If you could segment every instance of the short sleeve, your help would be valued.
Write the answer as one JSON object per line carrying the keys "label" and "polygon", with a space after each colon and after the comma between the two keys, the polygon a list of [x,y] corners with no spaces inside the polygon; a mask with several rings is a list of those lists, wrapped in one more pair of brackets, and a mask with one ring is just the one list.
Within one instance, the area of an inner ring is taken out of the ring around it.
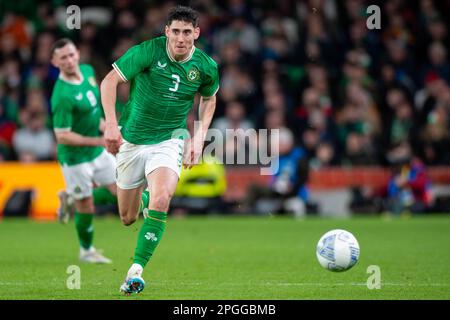
{"label": "short sleeve", "polygon": [[72,105],[66,97],[54,96],[51,98],[51,102],[53,117],[53,123],[54,131],[56,132],[71,131],[72,125]]}
{"label": "short sleeve", "polygon": [[202,83],[199,89],[199,93],[204,97],[209,97],[214,96],[217,92],[219,88],[219,77],[218,68],[217,64],[213,61],[209,64],[205,71],[205,75]]}
{"label": "short sleeve", "polygon": [[149,40],[137,45],[136,45],[127,50],[126,53],[113,63],[113,67],[118,73],[121,78],[125,81],[129,81],[133,79],[136,75],[150,66],[152,62],[153,52],[153,46],[154,48],[153,40]]}

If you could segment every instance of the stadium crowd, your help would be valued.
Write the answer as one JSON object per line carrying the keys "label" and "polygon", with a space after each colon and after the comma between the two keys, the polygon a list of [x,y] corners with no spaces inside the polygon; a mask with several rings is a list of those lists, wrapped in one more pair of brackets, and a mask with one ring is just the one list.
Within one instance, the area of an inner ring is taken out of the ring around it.
{"label": "stadium crowd", "polygon": [[[212,56],[219,64],[221,81],[215,118],[212,126],[222,130],[226,128],[289,128],[294,135],[296,145],[305,150],[312,168],[334,165],[352,166],[363,165],[390,165],[407,154],[416,154],[427,165],[450,165],[450,104],[449,21],[443,14],[449,12],[450,2],[426,0],[414,1],[403,0],[381,1],[348,0],[344,1],[326,0],[297,1],[293,0],[263,1],[226,0],[166,1],[162,2],[129,0],[95,1],[95,7],[88,1],[77,1],[82,13],[80,30],[69,30],[66,26],[66,9],[71,3],[63,0],[43,1],[24,0],[20,1],[3,1],[0,5],[0,161],[15,160],[26,162],[54,159],[56,147],[49,115],[49,96],[59,72],[50,64],[50,47],[57,38],[66,37],[73,39],[80,48],[82,61],[94,65],[99,83],[113,62],[134,44],[161,34],[164,30],[166,11],[177,3],[191,5],[200,12],[201,35],[196,45]],[[366,23],[368,16],[366,7],[375,3],[381,7],[381,30],[368,30]],[[128,85],[119,86],[118,111],[128,99]],[[233,143],[230,148],[241,148]]]}

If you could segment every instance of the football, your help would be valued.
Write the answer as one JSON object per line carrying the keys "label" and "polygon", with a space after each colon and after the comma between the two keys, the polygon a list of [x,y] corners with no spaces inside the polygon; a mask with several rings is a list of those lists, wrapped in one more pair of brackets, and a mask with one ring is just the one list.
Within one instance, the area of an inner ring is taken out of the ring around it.
{"label": "football", "polygon": [[323,235],[318,242],[316,252],[317,258],[321,266],[326,269],[332,271],[339,272],[348,270],[356,264],[359,258],[360,250],[358,242],[352,233],[340,229],[336,229],[328,232]]}

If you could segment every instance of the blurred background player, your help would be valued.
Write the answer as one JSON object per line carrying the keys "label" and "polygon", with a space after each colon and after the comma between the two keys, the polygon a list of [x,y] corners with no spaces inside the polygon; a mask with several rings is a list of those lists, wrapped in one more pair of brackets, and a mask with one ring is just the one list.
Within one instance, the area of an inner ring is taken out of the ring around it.
{"label": "blurred background player", "polygon": [[[194,46],[194,40],[199,38],[198,13],[190,8],[179,6],[169,12],[165,28],[165,35],[144,42],[131,48],[113,64],[114,70],[110,71],[101,84],[102,100],[106,122],[105,138],[108,151],[117,155],[117,182],[119,210],[122,221],[125,225],[131,225],[137,218],[142,208],[145,219],[138,237],[133,263],[120,290],[126,294],[143,291],[144,285],[142,273],[164,233],[170,201],[178,183],[182,163],[189,168],[198,163],[203,147],[205,137],[213,116],[216,104],[216,93],[219,87],[218,68],[216,62],[202,51]],[[201,125],[194,133],[192,138],[185,142],[177,131],[186,129],[186,120],[197,93],[200,93],[199,116]],[[120,120],[121,130],[119,130],[116,118],[115,108],[118,83],[131,81],[130,98]],[[141,196],[146,181],[151,194],[140,209]]]}
{"label": "blurred background player", "polygon": [[75,208],[75,224],[80,244],[80,261],[94,263],[111,263],[110,259],[106,258],[93,247],[93,219],[95,211],[93,196],[93,188],[94,184],[108,187],[102,191],[105,197],[113,198],[116,193],[115,178],[115,157],[105,151],[102,134],[104,124],[100,102],[99,89],[97,85],[93,68],[86,64],[79,64],[80,55],[74,43],[68,39],[60,39],[53,44],[51,63],[60,70],[60,75],[54,86],[51,101],[54,129],[57,142],[57,157],[61,166],[67,189],[67,193],[60,193],[61,206],[60,215],[67,215],[68,196],[73,197]]}

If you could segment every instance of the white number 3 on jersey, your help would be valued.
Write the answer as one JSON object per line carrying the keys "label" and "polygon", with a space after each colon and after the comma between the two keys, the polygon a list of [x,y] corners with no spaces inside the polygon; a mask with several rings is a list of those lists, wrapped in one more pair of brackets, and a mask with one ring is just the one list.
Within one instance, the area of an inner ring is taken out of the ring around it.
{"label": "white number 3 on jersey", "polygon": [[170,87],[169,90],[173,92],[176,92],[178,89],[179,84],[180,80],[180,79],[179,75],[175,74],[172,74],[172,78],[176,79],[173,81],[174,85],[174,87]]}

